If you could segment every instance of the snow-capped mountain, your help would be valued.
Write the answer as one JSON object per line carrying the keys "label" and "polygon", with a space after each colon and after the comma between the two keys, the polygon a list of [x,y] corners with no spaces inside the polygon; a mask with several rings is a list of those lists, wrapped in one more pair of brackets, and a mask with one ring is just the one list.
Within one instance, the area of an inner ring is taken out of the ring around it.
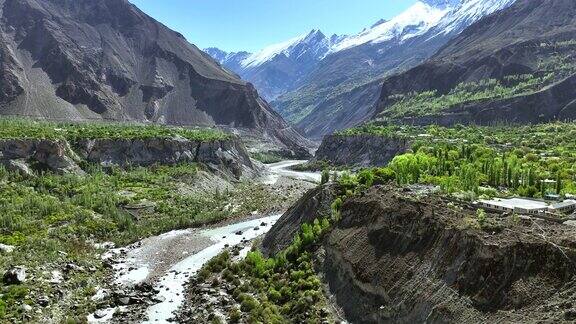
{"label": "snow-capped mountain", "polygon": [[328,39],[320,30],[313,30],[308,33],[278,44],[271,45],[255,53],[241,52],[228,53],[216,48],[208,48],[204,50],[226,68],[237,73],[243,78],[253,83],[264,97],[271,100],[291,89],[294,84],[321,60],[322,60],[334,45],[341,41],[342,37],[334,35]]}
{"label": "snow-capped mountain", "polygon": [[[362,121],[369,116],[378,96],[378,91],[371,92],[366,89],[376,89],[375,81],[391,74],[411,68],[432,56],[436,51],[470,25],[486,16],[511,5],[517,0],[420,0],[399,15],[387,20],[383,19],[354,35],[327,37],[317,30],[281,43],[267,47],[256,53],[221,53],[212,49],[205,50],[225,66],[254,84],[264,97],[273,101],[272,106],[285,118],[295,123],[310,136],[317,137]],[[351,102],[348,98],[360,98]]]}
{"label": "snow-capped mountain", "polygon": [[459,33],[466,28],[475,22],[486,16],[509,6],[513,4],[516,0],[461,0],[458,5],[452,8],[438,23],[435,27],[435,32],[444,34]]}
{"label": "snow-capped mountain", "polygon": [[382,21],[363,31],[358,34],[352,36],[346,37],[338,43],[333,46],[330,51],[332,53],[369,43],[375,44],[393,40],[403,41],[424,34],[438,23],[453,7],[447,3],[433,5],[423,2],[418,2],[404,12],[388,21]]}
{"label": "snow-capped mountain", "polygon": [[319,30],[312,30],[311,32],[292,39],[282,43],[277,44],[267,47],[256,53],[250,55],[241,62],[242,66],[246,68],[259,66],[273,59],[280,54],[297,61],[320,60],[326,55],[333,46],[341,40],[341,37],[334,35],[329,39]]}

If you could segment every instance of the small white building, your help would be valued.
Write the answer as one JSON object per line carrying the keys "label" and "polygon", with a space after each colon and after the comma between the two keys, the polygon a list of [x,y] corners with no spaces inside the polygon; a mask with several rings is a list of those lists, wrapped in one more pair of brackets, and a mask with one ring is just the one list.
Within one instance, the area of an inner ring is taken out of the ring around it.
{"label": "small white building", "polygon": [[549,209],[554,212],[563,213],[570,213],[576,210],[576,200],[569,199],[562,202],[552,204]]}
{"label": "small white building", "polygon": [[562,202],[551,204],[544,201],[522,198],[513,198],[507,199],[497,198],[492,200],[481,200],[477,203],[482,207],[487,209],[505,212],[514,212],[522,214],[558,213],[569,213],[576,210],[576,200],[566,200]]}

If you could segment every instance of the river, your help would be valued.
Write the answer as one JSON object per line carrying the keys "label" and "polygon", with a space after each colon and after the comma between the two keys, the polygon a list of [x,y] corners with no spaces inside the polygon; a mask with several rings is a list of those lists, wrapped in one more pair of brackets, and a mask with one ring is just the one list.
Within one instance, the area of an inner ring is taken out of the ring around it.
{"label": "river", "polygon": [[[268,232],[274,223],[280,218],[281,214],[266,216],[216,228],[202,230],[196,229],[181,230],[169,232],[158,236],[147,238],[126,248],[114,249],[105,254],[105,258],[121,255],[121,261],[113,265],[115,272],[115,281],[117,285],[129,287],[145,281],[151,283],[160,291],[156,298],[160,302],[149,307],[146,311],[146,318],[141,323],[168,323],[180,306],[184,303],[185,295],[185,285],[196,272],[208,261],[229,247],[235,246],[252,240]],[[289,168],[307,161],[284,161],[268,165],[269,172],[261,181],[266,184],[273,185],[282,177],[312,182],[320,182],[320,173],[294,171]],[[117,308],[110,308],[102,311],[105,315],[97,319],[93,313],[88,318],[89,323],[103,323],[110,322]]]}

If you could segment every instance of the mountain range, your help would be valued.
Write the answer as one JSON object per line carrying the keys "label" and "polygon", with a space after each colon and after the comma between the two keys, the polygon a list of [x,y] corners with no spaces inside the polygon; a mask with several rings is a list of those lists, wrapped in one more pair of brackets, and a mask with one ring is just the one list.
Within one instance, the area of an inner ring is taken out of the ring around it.
{"label": "mountain range", "polygon": [[402,13],[388,21],[382,20],[355,35],[327,37],[317,30],[284,43],[268,47],[257,53],[227,53],[213,48],[205,50],[227,69],[234,72],[255,85],[283,117],[294,124],[308,136],[315,138],[369,120],[374,113],[383,77],[412,68],[430,57],[452,38],[480,19],[512,4],[516,0],[426,0],[419,1]]}
{"label": "mountain range", "polygon": [[456,124],[539,123],[555,120],[576,120],[576,36],[576,2],[569,0],[518,0],[510,7],[487,17],[474,24],[450,41],[428,61],[403,73],[387,78],[384,82],[374,119],[385,123],[432,124],[452,125]]}
{"label": "mountain range", "polygon": [[222,125],[256,132],[271,141],[271,146],[303,153],[306,140],[283,121],[259,95],[254,87],[223,68],[209,56],[190,43],[181,35],[148,16],[126,0],[0,0],[0,106],[0,114],[60,120],[105,120],[146,122],[166,124],[204,126]]}

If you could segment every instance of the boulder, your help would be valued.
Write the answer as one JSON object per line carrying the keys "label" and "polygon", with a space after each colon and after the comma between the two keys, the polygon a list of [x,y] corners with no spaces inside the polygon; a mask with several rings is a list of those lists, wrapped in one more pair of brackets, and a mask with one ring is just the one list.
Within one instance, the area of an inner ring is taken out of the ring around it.
{"label": "boulder", "polygon": [[26,272],[26,268],[22,267],[13,267],[5,272],[3,276],[3,280],[5,284],[21,284],[25,282],[27,277]]}
{"label": "boulder", "polygon": [[12,251],[16,248],[15,247],[10,245],[0,244],[0,253],[4,253],[3,254],[14,252]]}

